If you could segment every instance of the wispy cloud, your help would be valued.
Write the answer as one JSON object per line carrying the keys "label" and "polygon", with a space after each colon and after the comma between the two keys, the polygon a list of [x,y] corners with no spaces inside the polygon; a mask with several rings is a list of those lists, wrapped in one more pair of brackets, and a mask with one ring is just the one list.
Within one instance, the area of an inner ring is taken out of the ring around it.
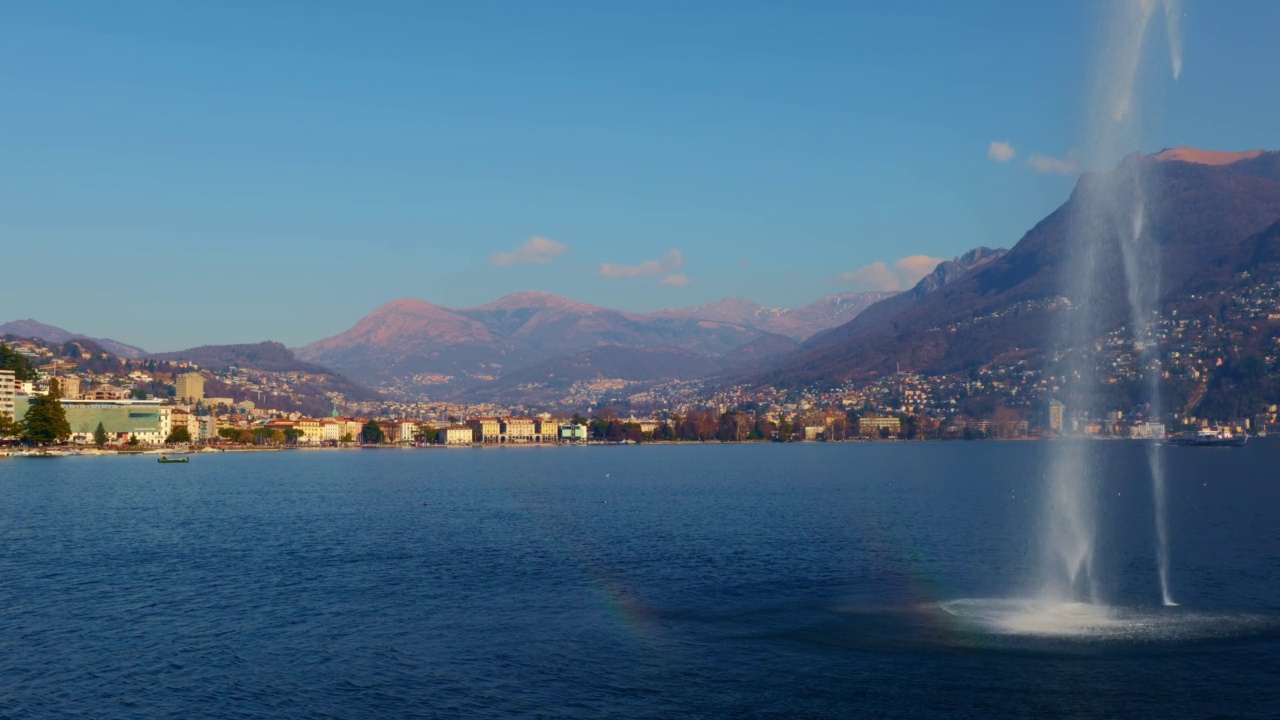
{"label": "wispy cloud", "polygon": [[636,265],[625,265],[606,263],[601,265],[599,272],[601,277],[616,279],[668,274],[683,265],[684,257],[681,251],[677,249],[673,249],[657,260],[649,260]]}
{"label": "wispy cloud", "polygon": [[1028,167],[1038,172],[1046,174],[1072,175],[1079,173],[1079,168],[1072,154],[1068,153],[1065,158],[1055,158],[1050,156],[1035,154],[1029,157],[1027,163]]}
{"label": "wispy cloud", "polygon": [[863,291],[898,291],[910,288],[935,269],[945,259],[922,255],[911,255],[889,263],[878,261],[849,272],[840,274],[829,280],[830,284],[847,285]]}
{"label": "wispy cloud", "polygon": [[1016,151],[1011,143],[999,141],[991,141],[987,153],[987,158],[998,163],[1007,163],[1014,159],[1016,155]]}
{"label": "wispy cloud", "polygon": [[490,259],[490,265],[505,266],[530,263],[537,264],[546,264],[556,257],[568,251],[569,247],[557,241],[544,237],[534,236],[511,252],[494,254]]}
{"label": "wispy cloud", "polygon": [[688,285],[691,283],[691,279],[685,275],[681,274],[671,274],[663,278],[660,282],[660,284],[666,286],[683,287]]}
{"label": "wispy cloud", "polygon": [[914,286],[918,281],[933,271],[944,259],[921,254],[901,258],[894,263],[894,269],[905,288]]}
{"label": "wispy cloud", "polygon": [[897,279],[884,262],[878,261],[849,272],[842,273],[829,280],[830,284],[849,285],[859,290],[899,290],[899,283]]}

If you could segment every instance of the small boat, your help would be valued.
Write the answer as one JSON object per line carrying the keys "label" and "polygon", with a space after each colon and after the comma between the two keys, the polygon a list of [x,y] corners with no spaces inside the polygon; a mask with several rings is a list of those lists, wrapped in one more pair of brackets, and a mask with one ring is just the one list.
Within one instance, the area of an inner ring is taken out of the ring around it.
{"label": "small boat", "polygon": [[1172,445],[1223,447],[1240,447],[1246,444],[1248,437],[1245,433],[1235,434],[1228,429],[1204,428],[1197,431],[1182,432],[1167,438],[1167,442]]}
{"label": "small boat", "polygon": [[162,455],[158,460],[159,463],[185,463],[189,462],[189,458],[184,457],[180,458],[168,458]]}

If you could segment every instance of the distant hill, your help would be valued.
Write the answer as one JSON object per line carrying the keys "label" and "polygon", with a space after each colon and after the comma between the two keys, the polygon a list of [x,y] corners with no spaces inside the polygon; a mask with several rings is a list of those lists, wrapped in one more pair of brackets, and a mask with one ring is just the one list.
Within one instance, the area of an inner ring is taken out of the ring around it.
{"label": "distant hill", "polygon": [[717,358],[717,364],[721,370],[732,373],[747,370],[756,370],[765,366],[768,361],[800,350],[804,347],[793,339],[784,335],[771,333],[762,336]]}
{"label": "distant hill", "polygon": [[85,335],[73,333],[58,327],[45,324],[32,319],[9,321],[0,326],[0,337],[11,335],[16,337],[35,338],[54,343],[62,343],[75,339],[87,339],[92,341],[114,355],[131,359],[136,359],[145,356],[147,352],[139,348],[106,338],[91,338]]}
{"label": "distant hill", "polygon": [[601,346],[570,355],[559,357],[516,371],[465,394],[462,399],[475,402],[519,403],[535,406],[554,406],[575,383],[606,379],[640,383],[692,379],[706,376],[719,370],[716,363],[701,355],[676,348],[633,348],[618,346]]}
{"label": "distant hill", "polygon": [[[960,277],[918,297],[882,301],[851,322],[808,341],[803,351],[789,355],[748,379],[751,384],[795,387],[813,384],[830,386],[904,369],[924,373],[956,372],[1010,354],[1044,349],[1051,338],[1053,300],[1069,294],[1065,268],[1072,219],[1087,193],[1105,191],[1105,177],[1088,174],[1082,176],[1068,201],[1036,225],[1010,251],[984,259]],[[1274,253],[1274,240],[1280,233],[1280,152],[1229,154],[1180,149],[1151,156],[1131,156],[1122,162],[1138,164],[1125,170],[1139,176],[1154,207],[1147,229],[1159,249],[1163,297],[1224,287],[1236,273],[1264,267]],[[1126,289],[1118,248],[1107,245],[1098,261],[1100,296],[1095,298],[1099,327],[1114,326],[1126,319]]]}
{"label": "distant hill", "polygon": [[[344,332],[296,350],[299,358],[339,369],[355,378],[405,396],[425,394],[435,397],[455,396],[494,383],[518,373],[525,379],[532,372],[550,371],[556,359],[573,357],[596,348],[664,349],[660,352],[637,354],[633,361],[657,363],[650,374],[668,371],[671,348],[704,358],[700,366],[713,373],[719,366],[714,360],[772,334],[799,340],[845,321],[891,293],[845,293],[793,309],[770,309],[740,298],[729,298],[697,307],[633,313],[582,303],[546,293],[519,292],[479,307],[451,309],[408,298],[385,304]],[[592,361],[604,367],[617,367],[616,362],[603,362],[614,350],[606,350]]]}
{"label": "distant hill", "polygon": [[299,360],[287,347],[277,342],[268,341],[252,344],[207,345],[171,352],[149,354],[149,358],[160,360],[179,360],[193,363],[204,369],[225,371],[233,367],[242,367],[279,372],[295,371],[322,374],[333,374],[329,369]]}
{"label": "distant hill", "polygon": [[212,345],[171,352],[147,355],[148,359],[191,362],[206,371],[225,372],[233,367],[251,369],[266,372],[297,372],[328,377],[325,385],[342,393],[348,400],[357,401],[378,399],[378,393],[351,381],[342,375],[322,366],[302,361],[281,343],[268,341],[254,344]]}

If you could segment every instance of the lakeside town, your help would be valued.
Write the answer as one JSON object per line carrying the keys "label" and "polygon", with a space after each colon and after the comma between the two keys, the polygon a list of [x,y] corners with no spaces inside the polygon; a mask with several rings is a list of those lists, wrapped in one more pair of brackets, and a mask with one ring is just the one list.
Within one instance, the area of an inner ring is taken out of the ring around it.
{"label": "lakeside town", "polygon": [[[1279,353],[1270,325],[1280,320],[1280,281],[1209,296],[1189,295],[1149,325],[1146,336],[1135,340],[1125,328],[1117,328],[1084,351],[1095,367],[1099,390],[1094,408],[1069,408],[1060,401],[1070,381],[1042,357],[1003,357],[955,375],[931,376],[902,371],[867,381],[822,389],[705,388],[698,382],[669,383],[624,396],[625,383],[597,380],[598,392],[581,396],[576,411],[424,400],[350,399],[325,374],[233,367],[215,372],[186,361],[131,360],[109,354],[85,340],[59,344],[10,337],[0,349],[0,442],[133,452],[178,447],[236,448],[513,445],[703,441],[867,441],[953,439],[1010,439],[1071,436],[1159,439],[1174,431],[1213,426],[1238,434],[1279,432],[1276,405],[1259,405],[1251,412],[1201,417],[1177,411],[1176,407],[1201,405],[1211,379],[1242,367],[1256,374],[1273,372]],[[1149,373],[1157,373],[1173,397],[1172,410],[1160,416],[1135,400],[1134,387]],[[28,414],[55,389],[65,426],[42,434],[29,431]],[[1060,298],[1041,307],[1011,307],[1003,313],[1039,311],[1072,312],[1070,301]],[[1238,403],[1218,403],[1219,408],[1239,409]]]}

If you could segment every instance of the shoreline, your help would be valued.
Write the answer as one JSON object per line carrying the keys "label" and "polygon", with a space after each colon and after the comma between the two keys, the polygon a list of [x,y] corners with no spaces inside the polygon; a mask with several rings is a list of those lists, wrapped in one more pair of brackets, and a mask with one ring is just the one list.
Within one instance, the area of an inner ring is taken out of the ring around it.
{"label": "shoreline", "polygon": [[[1170,444],[1166,442],[1140,438],[1075,436],[1069,437],[1044,437],[998,438],[975,440],[951,439],[862,439],[782,442],[761,440],[727,441],[714,440],[698,441],[599,442],[575,443],[476,443],[465,445],[379,445],[268,447],[237,446],[233,447],[155,448],[120,450],[61,446],[39,449],[15,449],[0,451],[0,458],[101,457],[178,456],[182,457],[228,453],[246,454],[294,452],[345,452],[369,450],[384,451],[441,451],[445,450],[534,449],[604,447],[741,445],[907,445],[945,443],[1112,441]],[[1254,437],[1259,441],[1265,437]]]}

